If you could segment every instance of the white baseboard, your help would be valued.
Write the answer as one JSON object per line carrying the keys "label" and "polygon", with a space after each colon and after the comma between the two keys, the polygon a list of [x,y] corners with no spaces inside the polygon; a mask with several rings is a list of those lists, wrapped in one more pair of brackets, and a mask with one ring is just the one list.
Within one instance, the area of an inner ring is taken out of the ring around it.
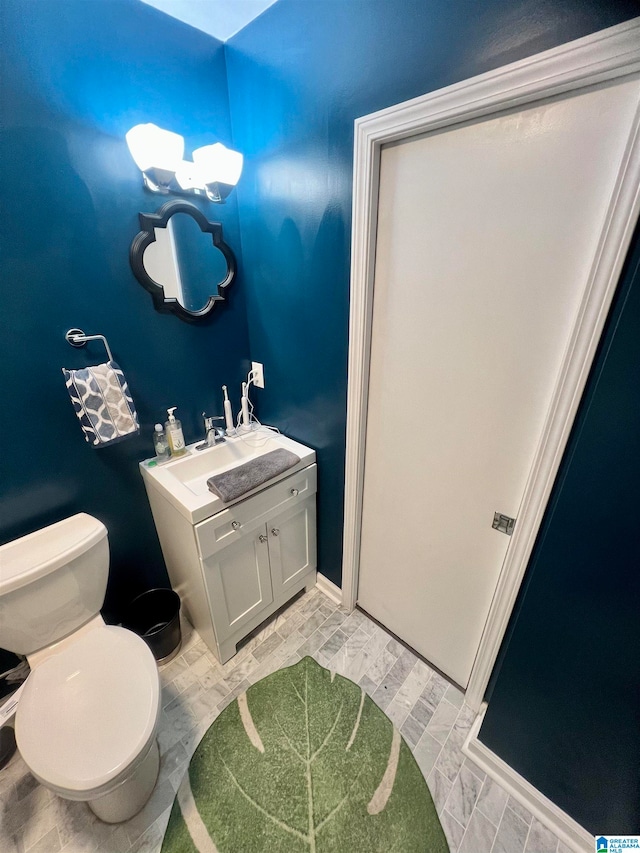
{"label": "white baseboard", "polygon": [[335,584],[319,572],[317,574],[317,588],[338,605],[342,605],[342,589]]}
{"label": "white baseboard", "polygon": [[594,837],[580,825],[483,744],[477,737],[487,708],[485,704],[473,724],[462,748],[463,753],[484,771],[515,799],[531,812],[540,822],[551,830],[570,849],[579,853],[594,853]]}

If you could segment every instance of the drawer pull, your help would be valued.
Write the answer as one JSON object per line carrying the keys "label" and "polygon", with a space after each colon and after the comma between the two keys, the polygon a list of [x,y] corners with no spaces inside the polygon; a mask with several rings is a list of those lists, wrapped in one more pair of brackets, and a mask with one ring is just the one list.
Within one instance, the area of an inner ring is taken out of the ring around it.
{"label": "drawer pull", "polygon": [[279,529],[277,528],[272,528],[271,530],[271,534],[274,536],[278,536],[279,534]]}
{"label": "drawer pull", "polygon": [[231,525],[234,530],[236,530],[240,529],[241,525],[241,523],[237,521],[232,521]]}
{"label": "drawer pull", "polygon": [[267,541],[267,536],[263,534],[260,534],[258,538],[261,543],[266,543]]}
{"label": "drawer pull", "polygon": [[290,490],[290,494],[295,497],[296,496],[298,496],[299,492],[300,491],[296,488],[291,488]]}

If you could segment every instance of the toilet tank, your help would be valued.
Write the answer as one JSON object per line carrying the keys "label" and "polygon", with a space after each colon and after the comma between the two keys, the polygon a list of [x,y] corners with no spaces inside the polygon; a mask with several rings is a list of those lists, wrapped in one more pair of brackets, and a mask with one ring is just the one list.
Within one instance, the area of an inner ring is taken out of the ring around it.
{"label": "toilet tank", "polygon": [[85,513],[80,513],[1,546],[0,551],[0,647],[21,654],[29,654],[49,646],[72,633],[99,613],[104,601],[108,577],[109,559],[107,529],[99,520]]}

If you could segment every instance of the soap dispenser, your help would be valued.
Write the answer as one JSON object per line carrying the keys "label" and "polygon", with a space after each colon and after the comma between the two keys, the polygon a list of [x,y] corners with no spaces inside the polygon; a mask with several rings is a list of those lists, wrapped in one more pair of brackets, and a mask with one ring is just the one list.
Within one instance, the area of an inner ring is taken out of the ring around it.
{"label": "soap dispenser", "polygon": [[165,425],[165,430],[171,453],[171,456],[175,457],[185,455],[186,449],[181,423],[174,415],[176,407],[167,408],[168,419]]}
{"label": "soap dispenser", "polygon": [[161,424],[157,423],[154,428],[153,438],[157,461],[161,463],[169,460],[171,456],[170,448],[168,442],[166,434]]}

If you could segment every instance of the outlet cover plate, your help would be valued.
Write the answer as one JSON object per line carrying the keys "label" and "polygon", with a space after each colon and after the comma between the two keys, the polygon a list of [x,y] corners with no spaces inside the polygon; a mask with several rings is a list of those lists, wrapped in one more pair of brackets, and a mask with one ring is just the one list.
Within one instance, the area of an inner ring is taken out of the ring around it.
{"label": "outlet cover plate", "polygon": [[263,364],[253,361],[252,363],[253,381],[253,385],[258,388],[264,388],[264,381]]}

